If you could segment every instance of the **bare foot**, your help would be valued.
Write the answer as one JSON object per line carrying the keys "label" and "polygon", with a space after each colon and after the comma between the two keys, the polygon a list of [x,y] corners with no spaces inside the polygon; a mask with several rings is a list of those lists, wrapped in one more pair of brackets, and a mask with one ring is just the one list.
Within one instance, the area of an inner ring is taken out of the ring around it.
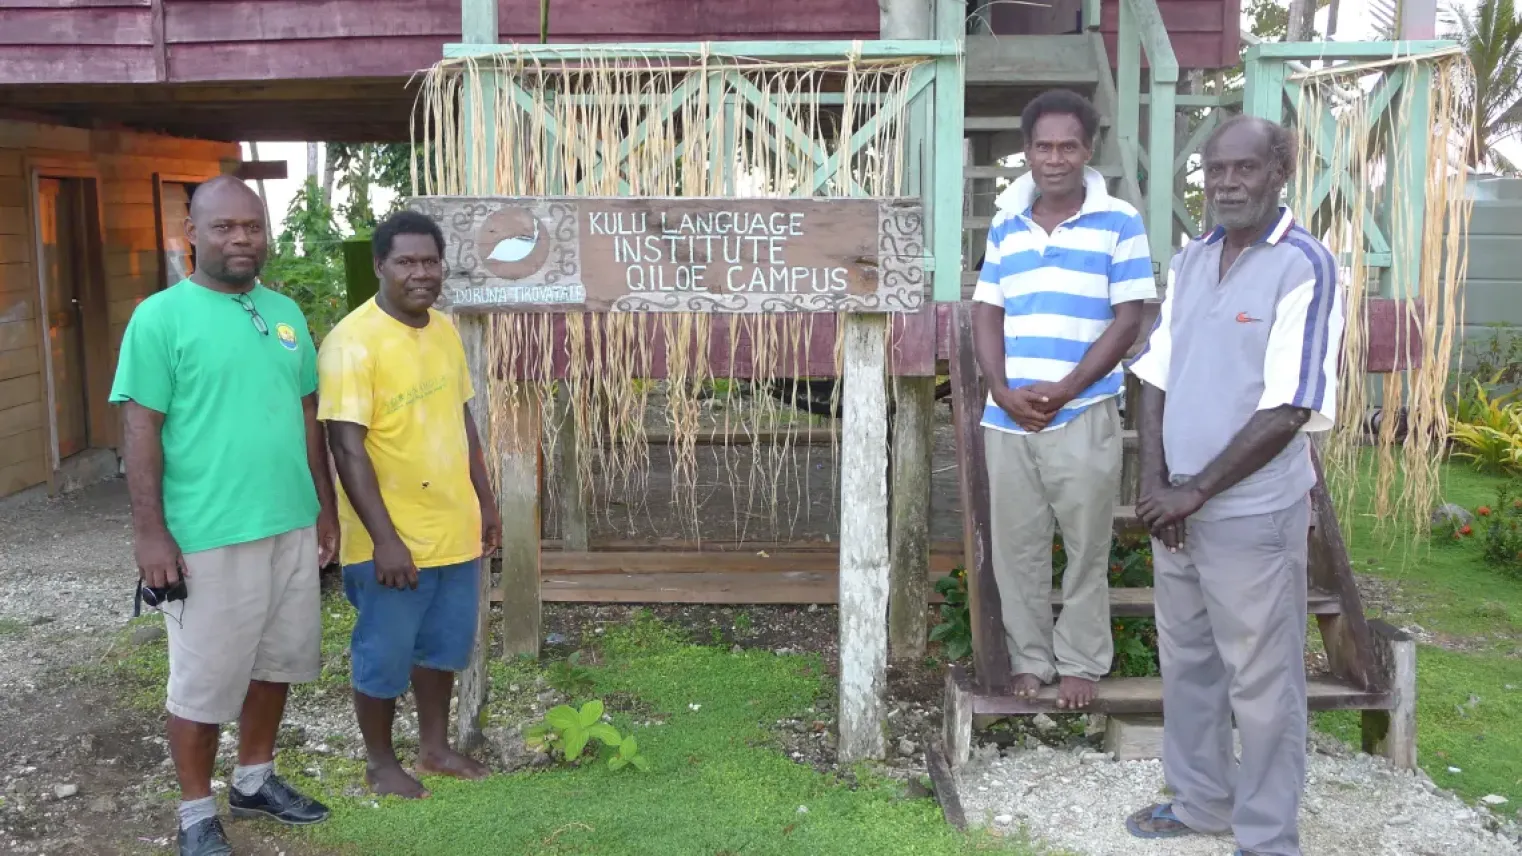
{"label": "bare foot", "polygon": [[1015,674],[1013,681],[1013,694],[1018,698],[1034,698],[1040,691],[1043,685],[1041,680],[1035,675],[1027,673]]}
{"label": "bare foot", "polygon": [[1063,676],[1060,682],[1057,706],[1064,709],[1079,709],[1086,708],[1094,698],[1096,682],[1082,678]]}
{"label": "bare foot", "polygon": [[365,779],[372,792],[377,795],[394,795],[409,799],[425,798],[430,794],[417,779],[410,775],[394,759],[388,762],[367,764]]}
{"label": "bare foot", "polygon": [[449,749],[439,752],[420,752],[415,768],[419,774],[448,776],[456,778],[474,780],[484,779],[490,775],[490,770],[484,765],[466,756]]}

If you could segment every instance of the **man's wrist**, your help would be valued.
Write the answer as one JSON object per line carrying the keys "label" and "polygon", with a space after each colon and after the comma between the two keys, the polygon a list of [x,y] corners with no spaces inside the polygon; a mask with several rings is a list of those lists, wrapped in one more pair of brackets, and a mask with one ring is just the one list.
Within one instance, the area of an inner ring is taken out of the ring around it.
{"label": "man's wrist", "polygon": [[1077,398],[1082,390],[1071,376],[1067,376],[1056,384],[1058,394],[1066,401],[1071,401]]}
{"label": "man's wrist", "polygon": [[170,537],[167,526],[162,517],[155,518],[133,519],[133,531],[134,537],[139,539],[161,537]]}

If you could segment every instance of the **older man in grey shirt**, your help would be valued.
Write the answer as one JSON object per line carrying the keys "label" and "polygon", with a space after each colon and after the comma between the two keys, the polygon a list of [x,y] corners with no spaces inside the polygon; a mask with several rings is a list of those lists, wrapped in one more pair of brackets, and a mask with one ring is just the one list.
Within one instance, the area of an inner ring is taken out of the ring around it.
{"label": "older man in grey shirt", "polygon": [[[1167,294],[1146,349],[1129,368],[1143,383],[1140,422],[1142,494],[1137,513],[1154,534],[1156,605],[1164,688],[1164,769],[1174,802],[1150,806],[1129,817],[1127,827],[1138,837],[1159,838],[1198,833],[1235,835],[1239,856],[1300,856],[1297,820],[1305,773],[1307,717],[1304,661],[1310,490],[1315,482],[1308,432],[1328,430],[1335,415],[1343,310],[1334,256],[1277,203],[1294,167],[1294,139],[1284,128],[1257,118],[1240,117],[1222,125],[1204,147],[1205,194],[1218,228],[1186,246],[1171,263]],[[1233,754],[1232,716],[1240,727],[1241,763]]]}

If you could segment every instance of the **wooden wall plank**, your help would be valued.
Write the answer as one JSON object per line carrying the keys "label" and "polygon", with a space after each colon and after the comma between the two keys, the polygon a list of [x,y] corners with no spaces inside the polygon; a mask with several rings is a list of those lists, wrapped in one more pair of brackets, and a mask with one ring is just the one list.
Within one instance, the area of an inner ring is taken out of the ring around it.
{"label": "wooden wall plank", "polygon": [[[0,410],[0,437],[9,437],[28,430],[46,427],[43,418],[43,404],[38,401]],[[0,354],[0,364],[3,364],[5,354]]]}
{"label": "wooden wall plank", "polygon": [[151,221],[147,223],[137,222],[120,223],[107,220],[106,244],[107,248],[124,248],[132,250],[159,250],[157,228]]}
{"label": "wooden wall plank", "polygon": [[9,322],[0,322],[0,351],[4,351],[23,348],[35,348],[37,341],[37,323],[33,320],[18,320]]}
{"label": "wooden wall plank", "polygon": [[[1181,33],[1203,33],[1220,35],[1224,30],[1224,18],[1225,4],[1219,0],[1158,0],[1159,11],[1172,39]],[[1118,32],[1119,2],[1104,2],[1101,9],[1101,32]]]}
{"label": "wooden wall plank", "polygon": [[41,359],[38,349],[34,346],[0,351],[0,381],[36,375],[41,371]]}
{"label": "wooden wall plank", "polygon": [[47,468],[42,453],[42,448],[39,444],[35,457],[10,466],[0,467],[0,496],[6,496],[43,483],[47,481]]}
{"label": "wooden wall plank", "polygon": [[[552,31],[557,41],[608,40],[649,40],[672,41],[699,35],[725,37],[795,34],[817,37],[822,33],[849,33],[856,37],[875,38],[879,30],[877,4],[872,0],[841,0],[823,5],[812,0],[686,0],[677,5],[669,0],[577,0],[556,12]],[[170,44],[355,38],[395,35],[394,21],[407,20],[409,32],[417,36],[432,35],[459,42],[460,16],[458,0],[265,0],[218,3],[165,0],[166,39]],[[539,0],[498,0],[499,28],[503,43],[533,37],[537,40]]]}
{"label": "wooden wall plank", "polygon": [[40,375],[29,375],[0,382],[0,409],[20,406],[41,400]]}
{"label": "wooden wall plank", "polygon": [[94,45],[83,47],[66,44],[0,46],[0,84],[112,83],[154,83],[154,53],[151,45]]}
{"label": "wooden wall plank", "polygon": [[459,41],[459,35],[428,37],[400,33],[388,38],[314,39],[278,51],[265,42],[180,43],[173,47],[169,63],[170,80],[185,82],[404,76],[426,69],[440,58],[445,41]]}
{"label": "wooden wall plank", "polygon": [[[199,169],[210,162],[213,167],[220,159],[241,159],[241,148],[238,143],[213,140],[192,139],[131,131],[96,131],[95,136],[96,151],[114,158],[133,158],[142,157],[177,160]],[[173,109],[174,105],[166,105],[160,109]]]}
{"label": "wooden wall plank", "polygon": [[31,264],[27,261],[19,261],[8,259],[0,254],[0,293],[8,293],[18,291],[34,290],[38,287]]}
{"label": "wooden wall plank", "polygon": [[19,234],[0,235],[0,262],[25,261],[30,260],[29,237]]}
{"label": "wooden wall plank", "polygon": [[[90,131],[85,129],[0,118],[0,148],[31,149],[64,152],[88,152],[90,147]],[[0,62],[5,60],[7,52],[0,52]]]}
{"label": "wooden wall plank", "polygon": [[33,292],[25,290],[10,292],[0,293],[0,323],[12,323],[30,320],[37,318],[37,297]]}
{"label": "wooden wall plank", "polygon": [[141,303],[146,293],[129,299],[113,300],[108,305],[108,321],[114,327],[118,325],[125,325],[130,319],[137,306]]}
{"label": "wooden wall plank", "polygon": [[[9,235],[28,236],[32,233],[27,209],[19,205],[7,204],[0,208],[0,234]],[[13,200],[0,200],[7,203]]]}
{"label": "wooden wall plank", "polygon": [[123,204],[132,205],[146,204],[151,206],[154,202],[153,188],[151,184],[140,182],[106,182],[102,192],[102,203],[107,206]]}
{"label": "wooden wall plank", "polygon": [[153,0],[0,0],[0,9],[22,9],[43,6],[54,9],[79,9],[121,7],[149,7]]}
{"label": "wooden wall plank", "polygon": [[42,429],[34,428],[6,437],[0,437],[0,467],[21,463],[42,455],[44,439]]}
{"label": "wooden wall plank", "polygon": [[20,151],[0,150],[0,177],[19,177],[23,175],[22,162],[22,156]]}
{"label": "wooden wall plank", "polygon": [[64,45],[78,47],[152,45],[148,10],[138,7],[115,7],[81,11],[58,9],[13,9],[5,13],[4,26],[0,28],[0,45]]}

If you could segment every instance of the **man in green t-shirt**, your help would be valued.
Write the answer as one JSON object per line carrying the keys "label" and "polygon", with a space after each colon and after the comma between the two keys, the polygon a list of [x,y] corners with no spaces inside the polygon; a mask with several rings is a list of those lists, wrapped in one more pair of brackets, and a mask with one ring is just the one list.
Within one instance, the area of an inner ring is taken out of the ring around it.
{"label": "man in green t-shirt", "polygon": [[316,419],[316,354],[303,314],[293,301],[256,283],[268,249],[264,209],[258,197],[237,178],[219,177],[198,187],[192,199],[186,231],[196,250],[192,277],[150,297],[137,307],[125,332],[110,400],[123,406],[126,472],[132,508],[135,551],[143,586],[162,589],[184,581],[186,597],[164,603],[171,661],[167,695],[169,745],[181,788],[179,856],[224,856],[231,853],[210,787],[221,723],[238,720],[240,743],[228,801],[234,816],[264,816],[295,825],[322,822],[329,810],[292,789],[273,773],[275,740],[290,683],[314,681],[320,673],[319,569],[333,557],[338,527],[323,435]]}

